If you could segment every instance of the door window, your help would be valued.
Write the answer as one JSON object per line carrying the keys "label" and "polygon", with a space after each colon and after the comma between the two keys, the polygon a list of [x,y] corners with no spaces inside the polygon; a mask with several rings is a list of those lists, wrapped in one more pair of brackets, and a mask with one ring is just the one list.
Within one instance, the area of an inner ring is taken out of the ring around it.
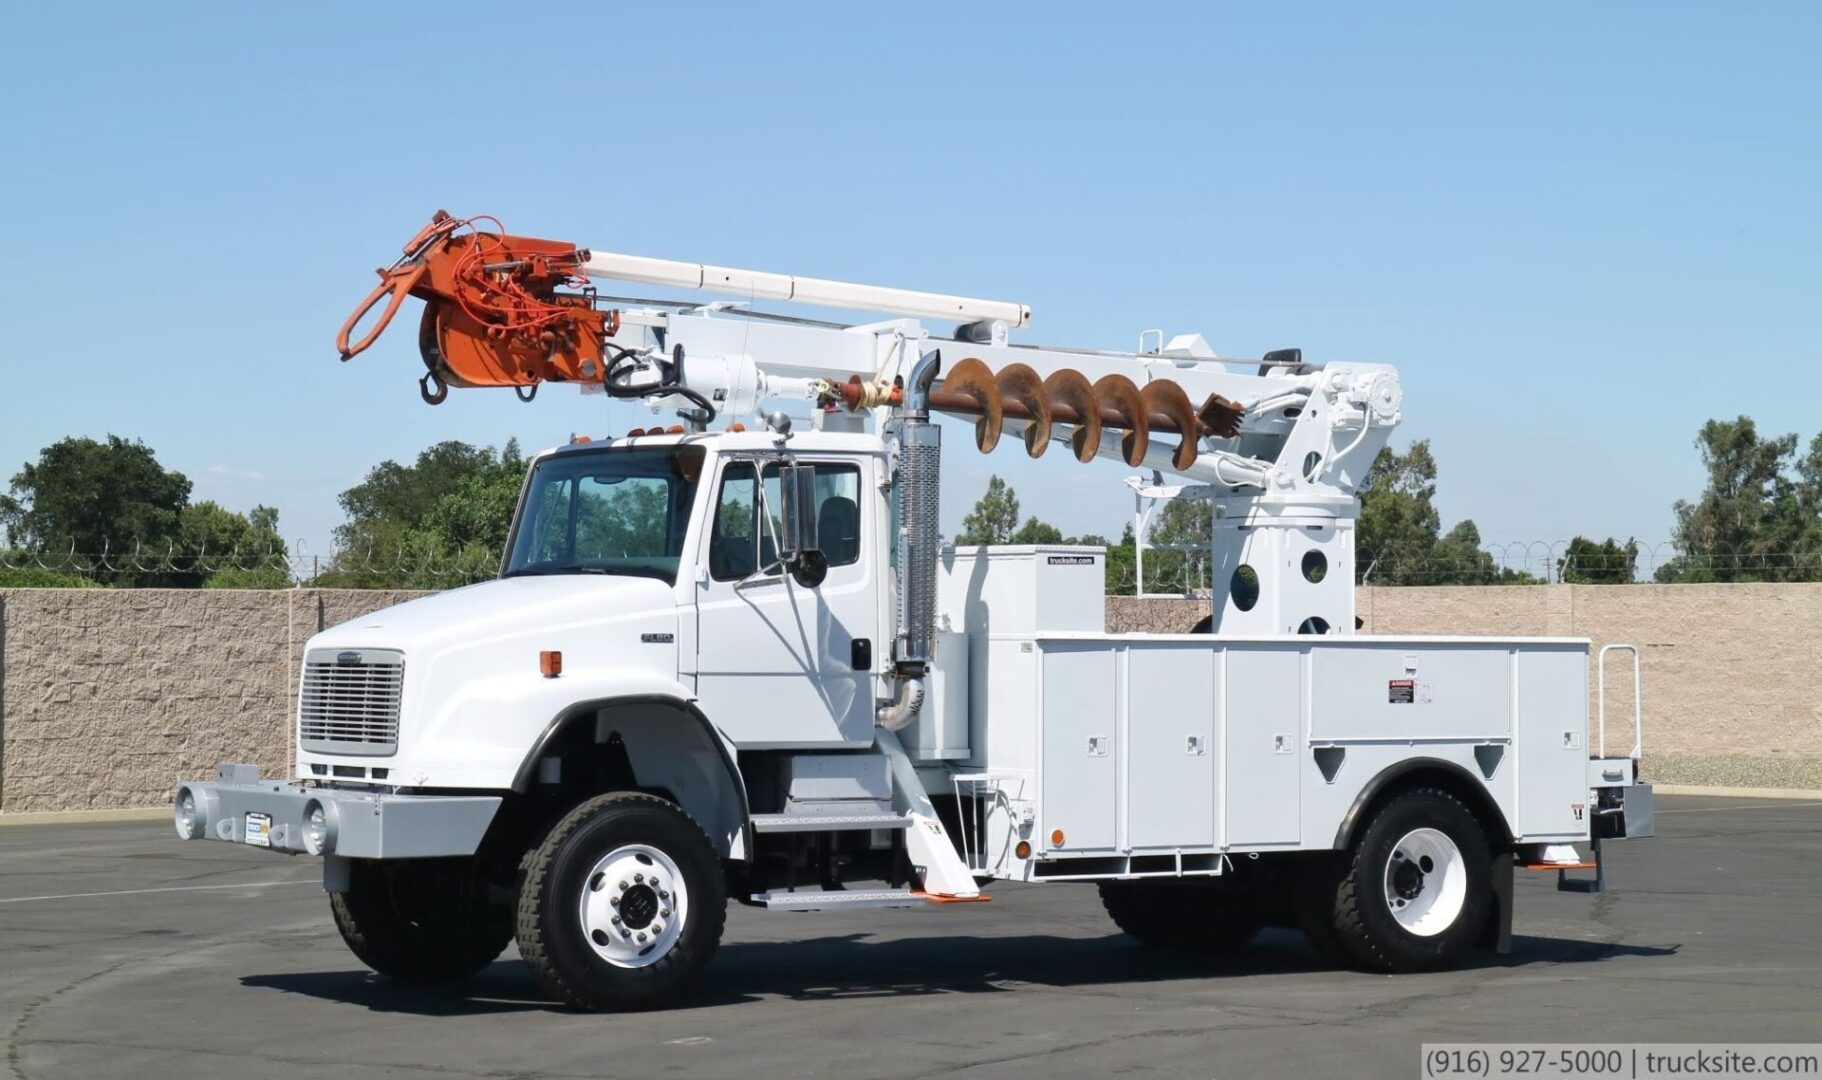
{"label": "door window", "polygon": [[[734,463],[725,468],[716,504],[709,549],[709,573],[714,580],[736,582],[762,570],[777,575],[776,541],[782,528],[777,516],[781,503],[779,472],[776,464],[766,466],[763,473],[764,499],[759,498],[760,475],[752,463]],[[804,463],[813,470],[819,545],[832,568],[857,563],[860,553],[859,468],[853,465]]]}

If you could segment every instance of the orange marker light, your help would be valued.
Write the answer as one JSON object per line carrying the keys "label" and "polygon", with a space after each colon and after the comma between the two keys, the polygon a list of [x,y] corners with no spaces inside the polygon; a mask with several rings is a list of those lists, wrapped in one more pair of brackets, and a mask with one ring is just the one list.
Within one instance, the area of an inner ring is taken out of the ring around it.
{"label": "orange marker light", "polygon": [[541,674],[548,678],[554,678],[562,675],[562,652],[553,650],[540,651],[539,657]]}
{"label": "orange marker light", "polygon": [[1064,830],[1056,829],[1050,835],[1050,842],[1053,847],[1060,847],[1064,846],[1065,840]]}
{"label": "orange marker light", "polygon": [[1021,860],[1028,859],[1031,853],[1031,846],[1028,841],[1020,840],[1015,847],[1015,854],[1017,858]]}

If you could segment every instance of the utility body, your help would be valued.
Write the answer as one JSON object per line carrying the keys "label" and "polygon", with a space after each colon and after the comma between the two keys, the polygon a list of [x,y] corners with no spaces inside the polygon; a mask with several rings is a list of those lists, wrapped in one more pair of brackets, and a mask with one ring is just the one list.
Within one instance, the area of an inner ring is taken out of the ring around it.
{"label": "utility body", "polygon": [[[403,980],[464,978],[513,942],[553,994],[580,1008],[643,1008],[670,1000],[704,972],[720,936],[727,899],[783,911],[987,900],[991,881],[1095,882],[1116,924],[1154,947],[1233,949],[1266,924],[1300,927],[1335,960],[1385,972],[1438,968],[1509,937],[1514,866],[1556,871],[1563,888],[1601,889],[1600,841],[1652,834],[1651,787],[1641,779],[1636,653],[1630,737],[1607,753],[1604,650],[1593,688],[1588,640],[1356,635],[1353,530],[1358,485],[1401,414],[1398,374],[1385,364],[1310,364],[1293,349],[1243,361],[1218,359],[1199,335],[1147,334],[1130,354],[1013,345],[1026,306],[623,256],[453,226],[442,216],[412,242],[365,307],[422,296],[426,400],[454,386],[571,383],[677,412],[680,422],[550,449],[532,460],[498,579],[395,606],[319,633],[306,645],[296,721],[297,777],[270,780],[239,764],[177,789],[178,834],[320,857],[338,928],[363,962]],[[1062,546],[956,548],[943,544],[936,516],[943,434],[933,412],[972,418],[979,450],[1011,434],[1035,457],[1053,443],[1184,480],[1140,482],[1152,495],[1206,500],[1214,523],[1208,618],[1178,634],[1108,633],[1104,549]],[[861,326],[754,312],[735,305],[602,298],[587,281],[611,278],[875,310],[895,317]]]}

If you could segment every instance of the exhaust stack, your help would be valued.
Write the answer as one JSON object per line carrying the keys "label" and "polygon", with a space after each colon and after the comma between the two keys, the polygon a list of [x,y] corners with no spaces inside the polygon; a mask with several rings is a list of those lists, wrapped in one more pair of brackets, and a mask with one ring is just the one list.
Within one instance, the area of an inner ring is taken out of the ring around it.
{"label": "exhaust stack", "polygon": [[926,669],[934,652],[936,572],[942,541],[939,514],[941,429],[929,420],[929,389],[940,367],[940,352],[925,353],[911,369],[900,420],[897,492],[899,503],[898,564],[899,576],[899,622],[894,655],[899,665]]}
{"label": "exhaust stack", "polygon": [[941,429],[929,420],[929,392],[940,366],[940,351],[923,354],[909,373],[899,417],[896,493],[898,501],[897,567],[898,579],[897,633],[894,642],[894,659],[900,681],[896,699],[877,710],[878,726],[896,732],[915,720],[926,698],[924,680],[934,653],[937,567],[942,541],[939,513],[941,447]]}

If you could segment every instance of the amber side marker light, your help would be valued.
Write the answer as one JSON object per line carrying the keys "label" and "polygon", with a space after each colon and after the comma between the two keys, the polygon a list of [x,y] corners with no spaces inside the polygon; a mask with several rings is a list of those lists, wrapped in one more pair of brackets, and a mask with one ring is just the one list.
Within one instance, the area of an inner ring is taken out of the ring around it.
{"label": "amber side marker light", "polygon": [[1015,854],[1018,859],[1022,860],[1029,859],[1031,852],[1031,846],[1028,841],[1020,840],[1015,847]]}
{"label": "amber side marker light", "polygon": [[539,658],[540,673],[546,678],[554,678],[562,675],[562,652],[553,650],[540,651]]}
{"label": "amber side marker light", "polygon": [[1056,847],[1060,847],[1064,846],[1065,840],[1064,830],[1056,829],[1050,835],[1051,846]]}

